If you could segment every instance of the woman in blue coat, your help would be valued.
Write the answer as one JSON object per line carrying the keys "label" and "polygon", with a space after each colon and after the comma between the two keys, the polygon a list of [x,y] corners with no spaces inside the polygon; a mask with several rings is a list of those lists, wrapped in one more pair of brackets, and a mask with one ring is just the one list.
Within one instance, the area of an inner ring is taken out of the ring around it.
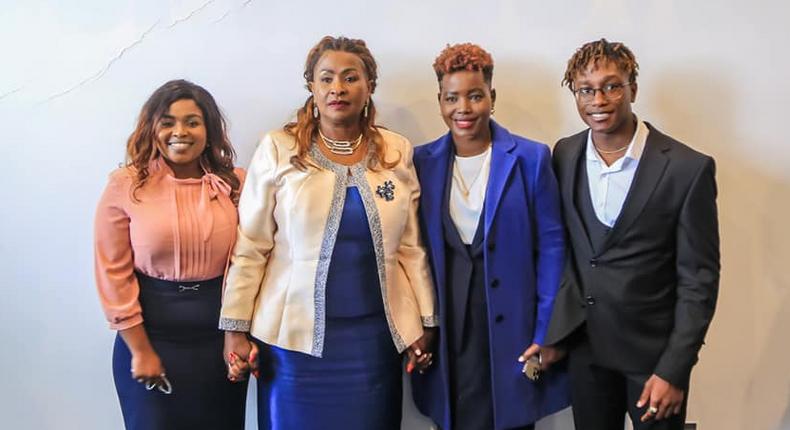
{"label": "woman in blue coat", "polygon": [[559,192],[551,167],[550,151],[547,146],[512,134],[491,119],[496,95],[492,85],[493,62],[489,53],[472,43],[447,46],[433,64],[439,83],[439,103],[442,116],[449,129],[447,134],[415,150],[414,161],[422,189],[420,203],[421,221],[435,277],[441,329],[434,358],[439,364],[412,377],[416,405],[443,429],[531,429],[538,419],[568,406],[569,400],[565,374],[559,366],[554,366],[533,382],[522,373],[526,358],[539,356],[548,326],[564,260],[564,231],[561,223]]}

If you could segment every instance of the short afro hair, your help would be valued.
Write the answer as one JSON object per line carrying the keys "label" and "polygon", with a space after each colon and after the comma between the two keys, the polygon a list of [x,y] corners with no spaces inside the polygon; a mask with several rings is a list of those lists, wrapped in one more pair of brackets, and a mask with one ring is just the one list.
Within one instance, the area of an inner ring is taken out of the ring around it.
{"label": "short afro hair", "polygon": [[458,71],[464,70],[473,71],[481,71],[485,82],[490,86],[492,82],[494,64],[491,55],[480,46],[470,43],[460,43],[462,44],[449,45],[437,56],[433,64],[434,71],[440,84],[444,75]]}

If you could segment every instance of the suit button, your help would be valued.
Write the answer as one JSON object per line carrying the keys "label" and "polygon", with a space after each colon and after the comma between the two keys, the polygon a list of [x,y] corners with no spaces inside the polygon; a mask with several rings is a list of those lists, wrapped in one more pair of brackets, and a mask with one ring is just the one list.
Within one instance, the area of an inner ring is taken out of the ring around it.
{"label": "suit button", "polygon": [[595,303],[595,298],[592,296],[587,296],[585,299],[587,304],[590,305],[594,305]]}
{"label": "suit button", "polygon": [[495,247],[495,243],[492,241],[490,241],[487,246],[489,251],[494,251]]}
{"label": "suit button", "polygon": [[492,280],[490,285],[491,285],[492,288],[497,288],[499,285],[499,280],[495,278],[495,279]]}
{"label": "suit button", "polygon": [[495,322],[498,323],[502,322],[504,320],[504,316],[500,314],[495,317]]}
{"label": "suit button", "polygon": [[594,268],[597,267],[598,261],[596,258],[592,258],[591,260],[590,258],[590,266]]}

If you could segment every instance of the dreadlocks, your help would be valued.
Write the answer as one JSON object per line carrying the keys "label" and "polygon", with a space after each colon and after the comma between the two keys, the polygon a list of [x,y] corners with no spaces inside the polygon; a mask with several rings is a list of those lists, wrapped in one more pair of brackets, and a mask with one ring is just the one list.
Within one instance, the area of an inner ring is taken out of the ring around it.
{"label": "dreadlocks", "polygon": [[585,44],[577,50],[569,60],[567,66],[561,85],[566,86],[573,91],[573,81],[576,76],[590,66],[597,67],[600,62],[605,62],[610,61],[617,65],[619,69],[628,74],[630,83],[634,83],[638,74],[638,64],[632,51],[622,43],[618,42],[610,42],[604,38]]}

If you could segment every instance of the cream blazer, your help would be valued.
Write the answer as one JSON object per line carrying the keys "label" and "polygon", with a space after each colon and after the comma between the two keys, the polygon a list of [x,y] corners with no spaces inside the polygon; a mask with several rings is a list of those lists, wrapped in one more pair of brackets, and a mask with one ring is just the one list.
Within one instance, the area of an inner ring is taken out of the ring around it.
{"label": "cream blazer", "polygon": [[316,166],[301,172],[289,162],[296,153],[294,138],[283,131],[272,131],[261,140],[250,164],[239,202],[239,232],[227,274],[219,329],[246,332],[268,344],[321,357],[324,345],[326,280],[348,185],[356,185],[363,200],[373,241],[384,308],[394,344],[400,353],[422,336],[423,328],[437,325],[432,280],[420,237],[417,213],[420,190],[412,159],[413,148],[407,139],[395,133],[380,129],[386,143],[385,160],[401,159],[394,168],[372,171],[366,168],[367,159],[350,167],[331,162],[314,145],[309,158]]}

